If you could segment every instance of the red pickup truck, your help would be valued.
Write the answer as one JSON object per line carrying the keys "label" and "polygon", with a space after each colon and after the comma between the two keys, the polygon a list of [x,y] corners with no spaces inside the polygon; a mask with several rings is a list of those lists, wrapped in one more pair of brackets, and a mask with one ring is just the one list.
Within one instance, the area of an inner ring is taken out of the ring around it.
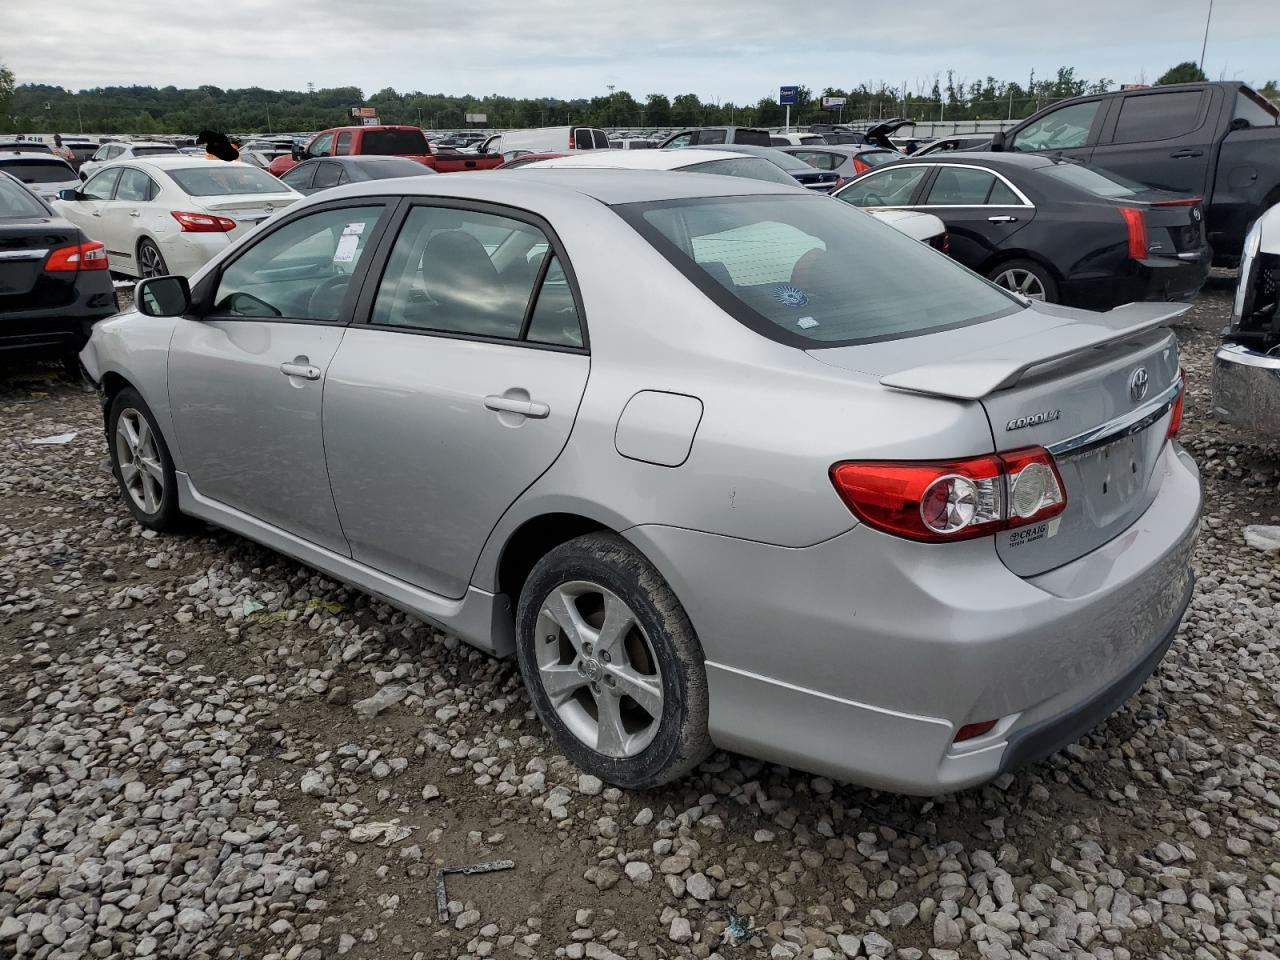
{"label": "red pickup truck", "polygon": [[413,126],[378,125],[331,128],[316,134],[305,148],[295,148],[292,155],[282,155],[273,159],[266,169],[278,177],[304,160],[326,156],[367,155],[402,156],[417,161],[442,173],[495,168],[503,163],[501,155],[487,156],[448,152],[433,152],[421,129]]}

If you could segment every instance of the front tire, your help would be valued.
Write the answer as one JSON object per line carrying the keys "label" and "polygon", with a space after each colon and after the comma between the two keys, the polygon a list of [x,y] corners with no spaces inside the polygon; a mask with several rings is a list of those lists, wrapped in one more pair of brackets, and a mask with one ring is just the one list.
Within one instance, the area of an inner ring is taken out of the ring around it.
{"label": "front tire", "polygon": [[619,786],[641,790],[681,778],[694,769],[713,749],[708,732],[708,693],[702,649],[683,607],[656,569],[626,541],[611,532],[582,536],[554,548],[534,567],[521,593],[517,614],[517,659],[535,710],[560,749],[577,767]]}
{"label": "front tire", "polygon": [[1028,299],[1042,302],[1059,303],[1059,294],[1056,280],[1047,268],[1037,262],[1025,259],[1015,259],[999,263],[989,271],[988,278],[1003,288],[1019,294]]}
{"label": "front tire", "polygon": [[183,519],[178,507],[177,486],[172,458],[152,413],[137,391],[130,387],[119,391],[111,401],[108,417],[108,442],[112,467],[126,504],[140,524],[150,529],[162,532],[171,532],[181,528]]}
{"label": "front tire", "polygon": [[168,268],[161,252],[156,244],[149,239],[144,238],[139,242],[137,256],[140,279],[162,276],[168,275]]}

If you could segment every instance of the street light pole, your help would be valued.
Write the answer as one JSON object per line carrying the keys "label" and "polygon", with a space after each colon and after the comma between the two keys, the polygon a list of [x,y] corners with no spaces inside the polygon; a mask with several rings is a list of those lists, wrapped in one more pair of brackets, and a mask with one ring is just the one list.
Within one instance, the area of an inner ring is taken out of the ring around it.
{"label": "street light pole", "polygon": [[1213,6],[1213,0],[1209,0],[1204,36],[1202,44],[1202,50],[1199,67],[1203,74],[1204,64],[1211,19]]}

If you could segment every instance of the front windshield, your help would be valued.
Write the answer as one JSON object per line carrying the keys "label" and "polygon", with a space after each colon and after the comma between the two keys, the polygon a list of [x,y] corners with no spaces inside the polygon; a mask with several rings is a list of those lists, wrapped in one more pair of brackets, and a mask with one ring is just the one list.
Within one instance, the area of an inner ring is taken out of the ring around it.
{"label": "front windshield", "polygon": [[691,199],[614,207],[631,225],[709,297],[744,324],[773,339],[808,348],[913,336],[1005,315],[1023,307],[1019,301],[935,251],[861,211],[821,196],[771,195]]}
{"label": "front windshield", "polygon": [[291,193],[290,188],[265,170],[242,163],[228,163],[220,161],[209,161],[207,166],[167,171],[169,175],[187,195],[200,197],[271,193]]}

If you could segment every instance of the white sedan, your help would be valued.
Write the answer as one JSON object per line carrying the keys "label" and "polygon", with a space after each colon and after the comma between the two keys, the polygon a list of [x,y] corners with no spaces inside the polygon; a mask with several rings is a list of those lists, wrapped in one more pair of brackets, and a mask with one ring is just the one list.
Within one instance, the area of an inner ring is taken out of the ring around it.
{"label": "white sedan", "polygon": [[[723,150],[686,150],[666,149],[636,152],[628,151],[587,151],[523,165],[520,169],[533,170],[540,168],[623,169],[673,171],[707,173],[740,177],[800,187],[792,177],[770,161],[762,157],[744,153],[735,153],[731,145]],[[945,252],[949,246],[945,224],[933,214],[885,209],[869,209],[865,211],[911,237]]]}
{"label": "white sedan", "polygon": [[148,157],[181,155],[179,149],[171,143],[136,141],[134,142],[108,142],[99,147],[92,157],[82,163],[79,172],[81,180],[87,181],[94,173],[110,163]]}
{"label": "white sedan", "polygon": [[279,210],[303,196],[267,172],[249,165],[178,155],[114,163],[97,172],[77,191],[65,191],[55,203],[56,211],[106,247],[113,270],[138,278],[174,274],[189,277],[230,243]]}

